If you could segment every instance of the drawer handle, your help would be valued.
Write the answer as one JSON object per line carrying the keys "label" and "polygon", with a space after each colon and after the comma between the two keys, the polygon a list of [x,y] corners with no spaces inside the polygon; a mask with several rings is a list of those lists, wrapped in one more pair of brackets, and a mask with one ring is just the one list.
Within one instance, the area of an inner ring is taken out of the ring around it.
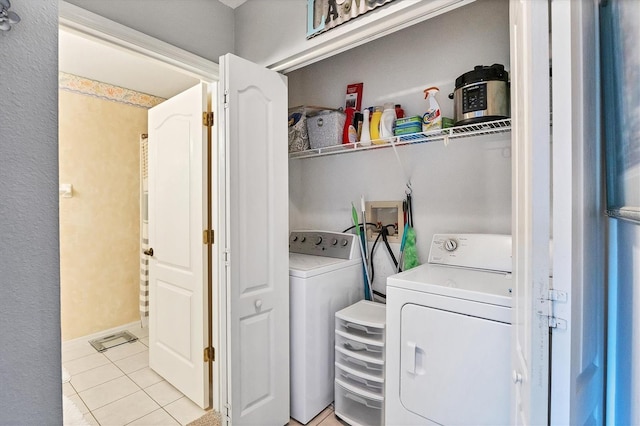
{"label": "drawer handle", "polygon": [[349,373],[341,373],[342,377],[343,377],[348,380],[352,380],[360,383],[364,385],[369,388],[377,389],[381,389],[381,384],[367,380],[367,379],[360,377],[354,375]]}
{"label": "drawer handle", "polygon": [[348,358],[345,360],[349,363],[355,364],[365,368],[365,369],[369,370],[378,371],[382,371],[382,366],[378,367],[374,364],[369,365],[369,364],[364,361],[358,359],[352,358]]}
{"label": "drawer handle", "polygon": [[359,324],[351,323],[348,322],[344,324],[346,328],[351,328],[359,330],[364,332],[367,334],[382,334],[380,333],[371,332],[366,326],[363,326]]}
{"label": "drawer handle", "polygon": [[350,393],[345,393],[345,397],[361,404],[366,406],[366,407],[379,409],[381,408],[375,405],[370,405],[368,401],[364,398],[354,395]]}
{"label": "drawer handle", "polygon": [[354,351],[366,351],[367,349],[366,345],[360,344],[356,344],[349,342],[345,342],[343,345],[345,348]]}

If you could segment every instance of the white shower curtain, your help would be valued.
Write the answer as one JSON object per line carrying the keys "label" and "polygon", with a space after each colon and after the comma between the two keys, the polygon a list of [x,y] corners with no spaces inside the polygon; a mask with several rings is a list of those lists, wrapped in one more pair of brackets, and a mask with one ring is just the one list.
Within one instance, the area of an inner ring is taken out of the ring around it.
{"label": "white shower curtain", "polygon": [[147,134],[142,134],[140,138],[140,239],[140,289],[139,306],[141,321],[144,323],[148,317],[149,313],[149,256],[142,253],[149,248],[148,233],[148,139]]}

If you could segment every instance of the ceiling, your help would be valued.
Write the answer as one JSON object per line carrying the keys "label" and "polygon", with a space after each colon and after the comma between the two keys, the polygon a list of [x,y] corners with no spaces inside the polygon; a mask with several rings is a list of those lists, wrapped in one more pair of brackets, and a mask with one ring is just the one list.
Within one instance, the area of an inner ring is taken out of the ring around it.
{"label": "ceiling", "polygon": [[[169,98],[197,84],[200,80],[185,74],[180,71],[160,62],[74,33],[64,29],[59,29],[59,71],[152,95],[164,98]],[[218,0],[222,3],[234,9],[248,0]]]}
{"label": "ceiling", "polygon": [[59,71],[164,98],[169,98],[199,83],[199,79],[189,76],[158,61],[133,53],[60,29],[59,34]]}

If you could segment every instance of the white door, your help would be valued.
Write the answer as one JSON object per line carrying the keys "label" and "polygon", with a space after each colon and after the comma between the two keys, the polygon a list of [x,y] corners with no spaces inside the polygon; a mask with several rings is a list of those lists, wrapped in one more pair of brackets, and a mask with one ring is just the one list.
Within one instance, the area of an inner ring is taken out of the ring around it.
{"label": "white door", "polygon": [[550,424],[604,424],[605,272],[604,206],[601,194],[602,178],[600,148],[599,103],[597,38],[599,2],[552,1],[553,109],[553,227],[554,231],[553,288],[568,295],[565,302],[555,303],[554,315],[566,321],[567,327],[552,329],[551,393]]}
{"label": "white door", "polygon": [[150,258],[149,279],[149,366],[203,409],[209,406],[209,363],[204,361],[203,352],[208,343],[207,245],[203,244],[203,230],[207,229],[207,129],[203,125],[203,112],[207,111],[207,98],[206,85],[202,83],[149,110],[149,245],[154,251]]}
{"label": "white door", "polygon": [[512,152],[512,218],[514,289],[512,331],[512,374],[513,384],[512,423],[519,425],[547,424],[549,392],[549,331],[547,318],[537,314],[540,304],[546,307],[546,302],[539,302],[548,298],[549,280],[550,201],[550,155],[548,5],[547,1],[513,0],[510,4]]}
{"label": "white door", "polygon": [[219,242],[224,245],[221,261],[228,265],[220,283],[226,283],[222,296],[227,301],[225,320],[225,357],[222,367],[227,376],[222,392],[226,394],[226,413],[234,425],[283,425],[289,421],[289,332],[288,215],[287,92],[287,86],[283,76],[232,55],[220,57],[221,81],[225,99],[219,109],[224,112],[220,149],[221,193],[224,197],[224,234]]}

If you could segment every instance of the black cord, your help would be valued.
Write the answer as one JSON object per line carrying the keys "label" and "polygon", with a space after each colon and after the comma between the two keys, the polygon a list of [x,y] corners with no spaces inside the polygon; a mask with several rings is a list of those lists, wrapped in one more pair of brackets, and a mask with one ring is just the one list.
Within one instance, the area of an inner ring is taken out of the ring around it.
{"label": "black cord", "polygon": [[[355,228],[356,226],[357,225],[353,225],[348,228],[342,231],[342,233],[345,233]],[[377,224],[373,223],[367,222],[367,225],[372,226],[377,226]],[[358,225],[362,230],[362,223],[358,223]]]}
{"label": "black cord", "polygon": [[380,292],[376,290],[373,291],[374,295],[375,295],[382,298],[386,299],[386,295],[385,294]]}

